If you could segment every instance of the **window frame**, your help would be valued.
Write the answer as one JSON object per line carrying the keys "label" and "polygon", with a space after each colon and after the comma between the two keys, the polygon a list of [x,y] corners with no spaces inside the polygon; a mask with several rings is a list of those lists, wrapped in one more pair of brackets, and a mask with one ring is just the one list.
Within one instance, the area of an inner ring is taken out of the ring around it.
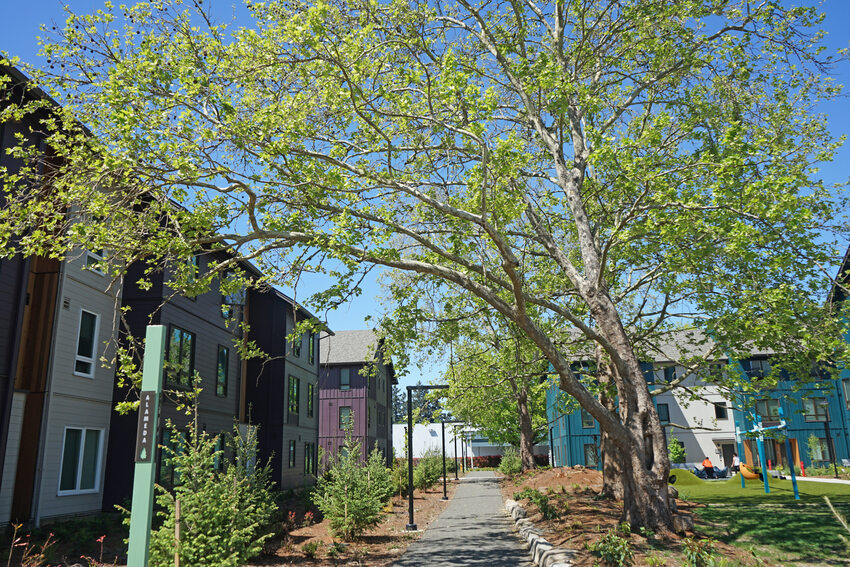
{"label": "window frame", "polygon": [[[729,420],[728,410],[728,406],[725,400],[720,402],[712,402],[713,407],[714,405],[715,417],[716,420]],[[722,412],[722,416],[720,415]]]}
{"label": "window frame", "polygon": [[[339,386],[340,391],[350,391],[351,387],[351,383],[350,368],[345,367],[341,368],[340,367]],[[345,373],[346,380],[343,384],[343,373]]]}
{"label": "window frame", "polygon": [[[223,345],[218,345],[217,349],[216,366],[216,390],[215,392],[217,397],[227,397],[229,382],[229,348]],[[224,364],[222,368],[221,356],[223,352],[225,356]],[[222,369],[223,371],[223,381],[222,378]]]}
{"label": "window frame", "polygon": [[[756,401],[756,413],[761,419],[763,423],[770,422],[774,422],[778,423],[780,419],[778,410],[781,406],[780,400],[772,397]],[[770,407],[775,404],[776,411],[774,416],[770,411]],[[763,414],[759,408],[763,403],[766,410]]]}
{"label": "window frame", "polygon": [[299,333],[297,337],[293,339],[292,344],[292,353],[295,358],[300,358],[301,354],[303,338],[303,333]]}
{"label": "window frame", "polygon": [[315,385],[311,382],[307,382],[307,404],[306,413],[307,417],[314,417],[314,408],[315,404],[314,400],[315,392]]}
{"label": "window frame", "polygon": [[[287,405],[288,413],[293,414],[299,414],[300,410],[300,379],[292,375],[289,375],[289,379],[287,393]],[[294,385],[294,391],[292,390]]]}
{"label": "window frame", "polygon": [[315,364],[315,333],[311,332],[308,335],[309,344],[308,347],[308,363],[312,365]]}
{"label": "window frame", "polygon": [[850,378],[845,378],[841,380],[843,389],[845,409],[850,412]]}
{"label": "window frame", "polygon": [[[828,401],[826,397],[813,397],[803,399],[804,412],[804,421],[811,423],[821,423],[830,421],[830,415]],[[809,412],[809,405],[813,411],[814,412]],[[822,413],[818,413],[818,409],[822,409]]]}
{"label": "window frame", "polygon": [[594,418],[590,413],[583,409],[581,409],[581,425],[583,429],[589,429],[594,428],[596,423]]}
{"label": "window frame", "polygon": [[343,421],[343,410],[347,408],[347,422],[351,424],[352,430],[354,425],[353,410],[352,406],[338,406],[338,427],[340,431],[345,431],[346,425]]}
{"label": "window frame", "polygon": [[[78,324],[77,339],[76,343],[73,375],[88,378],[94,378],[96,363],[97,346],[99,335],[99,324],[100,316],[99,314],[81,307],[78,319]],[[83,313],[93,315],[95,319],[93,333],[91,340],[91,356],[79,355],[81,334],[82,330]],[[90,372],[86,373],[82,372],[77,369],[77,363],[90,364]]]}
{"label": "window frame", "polygon": [[[656,403],[656,410],[661,424],[666,425],[670,423],[669,403]],[[666,418],[663,416],[666,415]]]}
{"label": "window frame", "polygon": [[304,475],[315,475],[315,443],[305,442],[304,445]]}
{"label": "window frame", "polygon": [[102,269],[95,267],[97,264],[102,263],[105,257],[105,250],[102,249],[98,251],[91,250],[87,248],[85,250],[84,266],[86,270],[102,276],[105,273]]}
{"label": "window frame", "polygon": [[290,440],[289,443],[288,468],[295,468],[297,461],[297,442],[294,440]]}
{"label": "window frame", "polygon": [[[57,484],[57,496],[63,496],[99,493],[101,483],[103,454],[105,435],[105,429],[101,427],[73,426],[66,425],[63,429],[63,436],[60,457],[60,463]],[[65,471],[65,453],[68,430],[80,431],[80,446],[76,455],[75,489],[62,489],[63,472]],[[79,488],[81,481],[84,456],[86,449],[87,432],[94,431],[98,432],[97,450],[95,458],[95,474],[92,488],[83,489]]]}
{"label": "window frame", "polygon": [[[172,335],[176,330],[191,338],[190,342],[191,351],[189,355],[189,369],[186,383],[179,379],[183,374],[183,369],[176,370],[173,368],[166,367],[165,371],[166,379],[166,384],[170,387],[176,386],[180,388],[192,388],[192,381],[194,376],[195,366],[196,342],[196,334],[174,324],[170,324],[168,333],[165,357],[165,362],[170,365],[172,364]],[[184,341],[181,337],[179,350],[182,355]],[[173,379],[176,371],[178,379]]]}

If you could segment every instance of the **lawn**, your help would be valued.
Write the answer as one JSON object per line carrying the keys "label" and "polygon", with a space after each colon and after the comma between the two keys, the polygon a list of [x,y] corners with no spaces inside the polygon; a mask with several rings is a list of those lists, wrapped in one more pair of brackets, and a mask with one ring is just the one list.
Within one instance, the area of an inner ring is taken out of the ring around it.
{"label": "lawn", "polygon": [[824,502],[823,497],[828,496],[838,511],[846,517],[850,517],[850,485],[799,481],[800,501],[794,500],[791,480],[770,479],[770,494],[766,494],[761,481],[746,481],[746,487],[742,489],[739,477],[723,481],[702,481],[686,471],[673,471],[677,476],[676,486],[681,499],[706,505],[694,509],[698,519],[698,529],[704,533],[724,542],[747,548],[755,548],[771,560],[782,563],[826,563],[850,566],[850,552],[838,536],[847,536]]}

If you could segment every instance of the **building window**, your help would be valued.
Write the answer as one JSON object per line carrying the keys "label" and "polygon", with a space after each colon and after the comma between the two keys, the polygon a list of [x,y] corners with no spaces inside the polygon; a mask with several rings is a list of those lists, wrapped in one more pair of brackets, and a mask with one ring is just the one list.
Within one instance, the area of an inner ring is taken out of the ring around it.
{"label": "building window", "polygon": [[301,355],[301,351],[303,336],[302,334],[298,334],[293,338],[292,349],[294,357],[299,357],[299,359]]}
{"label": "building window", "polygon": [[728,411],[726,401],[713,403],[714,407],[715,417],[718,420],[724,420],[728,419]]}
{"label": "building window", "polygon": [[807,422],[822,422],[829,421],[828,403],[826,398],[810,398],[802,400],[804,404],[805,420]]}
{"label": "building window", "polygon": [[64,431],[64,439],[60,475],[59,494],[70,494],[92,492],[96,492],[99,481],[103,433],[101,429],[78,428],[66,427]]}
{"label": "building window", "polygon": [[671,383],[677,378],[678,374],[677,370],[675,365],[671,366],[663,367],[663,373],[665,382]]}
{"label": "building window", "polygon": [[299,413],[299,398],[300,380],[290,375],[289,380],[288,405],[290,413],[297,414]]}
{"label": "building window", "polygon": [[340,390],[350,390],[350,368],[340,368]]}
{"label": "building window", "polygon": [[308,352],[308,360],[311,365],[315,363],[315,334],[311,332],[308,336],[309,341]]}
{"label": "building window", "polygon": [[194,370],[195,334],[175,326],[171,326],[169,335],[168,350],[165,367],[167,380],[170,384],[188,387],[192,386]]}
{"label": "building window", "polygon": [[598,461],[597,448],[595,444],[584,444],[584,454],[585,466],[588,468],[598,468]]}
{"label": "building window", "polygon": [[296,465],[296,454],[297,446],[296,441],[292,440],[289,443],[289,459],[288,463],[290,468],[294,468]]}
{"label": "building window", "polygon": [[314,413],[314,405],[315,387],[313,383],[307,383],[307,417],[313,417]]}
{"label": "building window", "polygon": [[214,450],[214,458],[213,465],[215,470],[220,472],[224,470],[224,439],[222,433],[215,439]]}
{"label": "building window", "polygon": [[657,412],[659,417],[659,421],[663,424],[669,424],[670,422],[669,409],[669,405],[666,403],[657,403]]}
{"label": "building window", "polygon": [[581,420],[582,428],[593,428],[595,425],[595,421],[591,414],[590,414],[585,410],[581,410]]}
{"label": "building window", "polygon": [[228,380],[229,356],[229,349],[220,345],[218,346],[217,363],[216,386],[216,395],[220,397],[225,397],[227,394]]}
{"label": "building window", "polygon": [[768,376],[771,372],[771,367],[769,361],[766,359],[750,359],[749,364],[750,368],[747,375],[752,378],[762,378]]}
{"label": "building window", "polygon": [[79,322],[76,354],[75,359],[74,374],[80,376],[89,377],[93,377],[94,373],[94,369],[96,346],[99,324],[99,317],[97,314],[81,309]]}
{"label": "building window", "polygon": [[756,407],[757,414],[766,422],[779,422],[779,411],[780,405],[778,399],[768,399],[766,400],[761,400],[757,402]]}
{"label": "building window", "polygon": [[655,372],[654,363],[642,362],[641,361],[640,366],[641,370],[645,379],[648,384],[655,384]]}
{"label": "building window", "polygon": [[198,255],[193,255],[186,260],[187,266],[187,281],[190,283],[194,283],[196,280],[200,270],[200,261]]}
{"label": "building window", "polygon": [[87,250],[85,257],[85,267],[91,271],[102,275],[103,271],[101,268],[104,257],[104,251],[102,250]]}
{"label": "building window", "polygon": [[850,379],[844,379],[842,381],[844,397],[845,404],[845,408],[850,412]]}
{"label": "building window", "polygon": [[178,433],[177,437],[172,436],[172,432],[168,429],[162,431],[162,439],[159,462],[160,464],[159,483],[165,486],[172,487],[179,483],[179,474],[174,470],[173,458],[182,453],[183,442],[184,440],[183,433]]}
{"label": "building window", "polygon": [[304,446],[305,459],[304,464],[304,470],[305,474],[315,474],[315,445],[312,443],[305,443]]}
{"label": "building window", "polygon": [[339,406],[339,430],[345,430],[353,427],[352,408],[349,406]]}

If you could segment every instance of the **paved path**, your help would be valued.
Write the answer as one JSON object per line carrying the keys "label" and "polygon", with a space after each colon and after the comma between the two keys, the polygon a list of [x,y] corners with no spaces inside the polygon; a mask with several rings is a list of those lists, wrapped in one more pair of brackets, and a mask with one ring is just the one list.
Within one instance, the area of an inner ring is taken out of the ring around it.
{"label": "paved path", "polygon": [[447,507],[429,527],[419,540],[412,543],[398,561],[394,563],[394,567],[447,566],[459,566],[528,567],[532,565],[528,554],[520,539],[512,532],[512,524],[505,513],[497,477],[490,471],[472,471],[463,478]]}

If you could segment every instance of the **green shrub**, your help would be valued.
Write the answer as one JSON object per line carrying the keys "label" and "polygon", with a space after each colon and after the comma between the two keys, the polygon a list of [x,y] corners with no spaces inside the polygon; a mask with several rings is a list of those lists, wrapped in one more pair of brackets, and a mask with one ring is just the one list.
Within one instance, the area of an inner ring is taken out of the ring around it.
{"label": "green shrub", "polygon": [[668,445],[668,452],[669,458],[672,463],[682,463],[686,462],[687,454],[684,446],[680,440],[673,436],[672,435]]}
{"label": "green shrub", "polygon": [[522,462],[518,452],[515,447],[508,447],[505,451],[498,468],[501,473],[507,475],[513,475],[522,472]]}
{"label": "green shrub", "polygon": [[406,460],[397,460],[394,464],[391,472],[391,476],[393,484],[393,493],[403,497],[407,496],[408,482],[408,466]]}
{"label": "green shrub", "polygon": [[[270,490],[269,470],[267,466],[256,466],[256,428],[251,428],[244,438],[235,424],[231,444],[237,462],[224,461],[224,471],[220,470],[219,461],[224,459],[223,450],[216,449],[219,438],[198,430],[197,424],[193,421],[184,435],[171,423],[167,424],[174,438],[186,439],[177,451],[169,447],[163,448],[180,483],[171,490],[158,486],[157,502],[161,510],[158,514],[162,519],[162,525],[151,534],[149,566],[173,566],[176,546],[182,565],[229,566],[238,567],[262,550],[263,543],[271,534],[266,527],[275,510],[274,498]],[[175,511],[178,498],[181,510],[179,547],[175,541]]]}
{"label": "green shrub", "polygon": [[685,567],[719,567],[728,563],[721,557],[717,556],[714,547],[715,541],[710,538],[701,540],[697,540],[693,538],[686,538],[682,541],[684,545]]}
{"label": "green shrub", "polygon": [[376,443],[366,463],[366,471],[369,484],[369,489],[379,500],[383,504],[387,503],[392,497],[394,493],[394,484],[390,469],[385,466],[385,460],[383,455],[378,448]]}
{"label": "green shrub", "polygon": [[515,494],[515,499],[527,499],[534,503],[540,511],[544,519],[554,519],[558,517],[558,512],[556,508],[552,506],[549,502],[548,496],[533,488],[527,488]]}
{"label": "green shrub", "polygon": [[329,459],[329,467],[325,474],[318,479],[317,490],[312,494],[313,501],[329,522],[330,533],[347,541],[357,538],[365,531],[379,522],[384,501],[382,499],[387,490],[386,486],[370,476],[376,472],[369,463],[363,464],[359,459],[361,453],[360,444],[347,433],[344,447]]}
{"label": "green shrub", "polygon": [[416,466],[414,470],[414,488],[420,490],[425,490],[433,486],[442,477],[442,457],[440,453],[434,449],[430,449],[423,454]]}
{"label": "green shrub", "polygon": [[304,555],[308,558],[314,558],[316,553],[318,549],[319,543],[318,541],[311,541],[303,544],[302,548]]}
{"label": "green shrub", "polygon": [[591,545],[590,549],[595,555],[599,556],[603,563],[617,567],[631,565],[633,554],[629,541],[626,539],[617,535],[616,531],[612,529],[607,532],[599,541]]}

